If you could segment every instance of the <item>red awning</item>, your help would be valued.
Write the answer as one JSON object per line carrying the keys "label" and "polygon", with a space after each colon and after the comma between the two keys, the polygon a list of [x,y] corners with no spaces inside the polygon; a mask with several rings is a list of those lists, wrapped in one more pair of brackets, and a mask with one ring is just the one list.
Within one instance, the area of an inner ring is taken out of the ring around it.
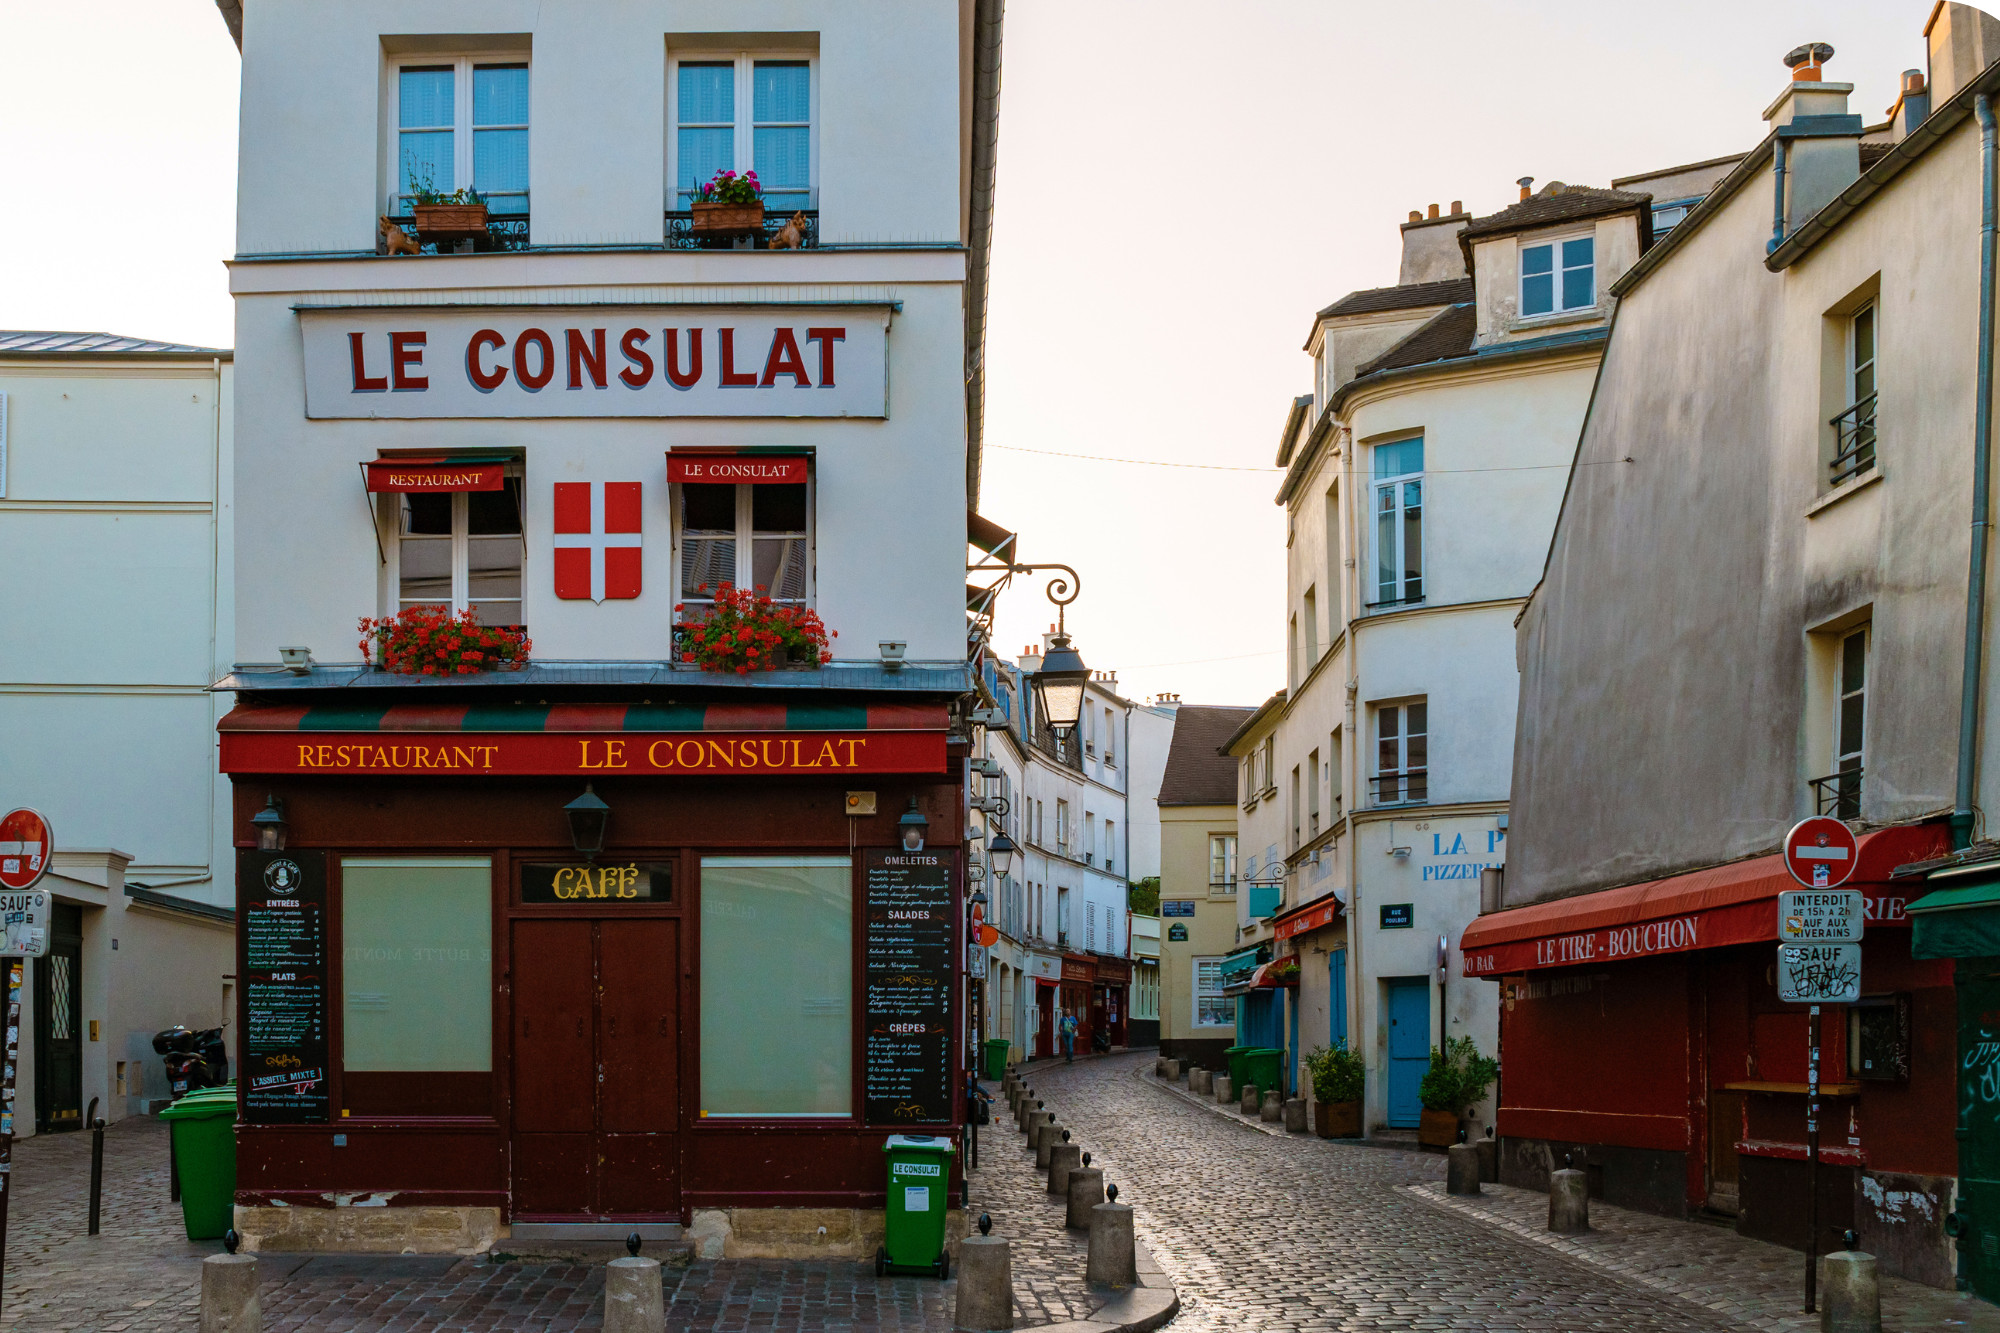
{"label": "red awning", "polygon": [[668,481],[676,483],[739,484],[801,484],[807,481],[810,459],[803,455],[744,455],[675,451],[667,453]]}
{"label": "red awning", "polygon": [[[1490,976],[1536,969],[1607,962],[1777,939],[1776,895],[1799,886],[1786,871],[1777,854],[1657,880],[1480,916],[1466,930],[1461,941],[1465,976]],[[1912,889],[1921,894],[1922,886],[1889,882],[1895,867],[1943,854],[1949,839],[1943,823],[1891,827],[1861,836],[1855,875],[1848,885],[1863,892],[1867,925],[1908,927],[1905,908]]]}
{"label": "red awning", "polygon": [[454,463],[444,458],[377,459],[364,464],[367,491],[372,492],[431,492],[498,491],[504,487],[504,465],[496,462]]}
{"label": "red awning", "polygon": [[1329,894],[1273,918],[1276,939],[1282,940],[1327,926],[1343,914],[1343,908],[1337,899]]}

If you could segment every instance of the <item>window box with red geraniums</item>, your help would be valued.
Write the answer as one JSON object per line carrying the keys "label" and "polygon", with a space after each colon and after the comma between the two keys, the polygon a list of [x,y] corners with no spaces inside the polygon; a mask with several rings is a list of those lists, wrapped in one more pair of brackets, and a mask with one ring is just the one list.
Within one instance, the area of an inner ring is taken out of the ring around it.
{"label": "window box with red geraniums", "polygon": [[442,607],[411,607],[392,617],[360,619],[360,648],[366,661],[395,674],[434,676],[464,675],[487,670],[515,670],[527,664],[532,644],[524,630],[481,625],[469,609],[454,616]]}
{"label": "window box with red geraniums", "polygon": [[[713,603],[702,620],[682,624],[676,637],[681,661],[711,672],[733,672],[740,675],[784,668],[811,669],[831,660],[830,635],[815,612],[807,608],[773,602],[762,585],[753,590],[740,590],[723,583],[716,592]],[[675,606],[676,613],[684,613],[684,605]],[[703,584],[696,591],[707,592],[708,586]]]}

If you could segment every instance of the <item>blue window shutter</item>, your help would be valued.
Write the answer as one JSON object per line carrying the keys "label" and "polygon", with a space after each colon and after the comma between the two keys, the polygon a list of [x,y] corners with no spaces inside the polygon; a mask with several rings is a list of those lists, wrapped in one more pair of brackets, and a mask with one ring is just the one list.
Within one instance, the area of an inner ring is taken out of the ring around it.
{"label": "blue window shutter", "polygon": [[1330,1040],[1333,1047],[1338,1048],[1346,1046],[1348,1035],[1347,992],[1347,949],[1332,950],[1329,955],[1330,985]]}

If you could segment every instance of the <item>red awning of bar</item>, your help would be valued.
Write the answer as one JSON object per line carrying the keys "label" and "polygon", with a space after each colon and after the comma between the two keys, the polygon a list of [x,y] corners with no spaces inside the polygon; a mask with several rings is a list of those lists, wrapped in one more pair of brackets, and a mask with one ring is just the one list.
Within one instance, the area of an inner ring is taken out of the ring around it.
{"label": "red awning of bar", "polygon": [[1298,988],[1300,971],[1298,958],[1292,954],[1288,956],[1259,965],[1248,984],[1248,989],[1271,988]]}
{"label": "red awning of bar", "polygon": [[504,487],[504,463],[490,461],[464,462],[442,457],[380,459],[363,463],[367,491],[400,493],[425,492],[496,491]]}
{"label": "red awning of bar", "polygon": [[[1653,881],[1482,915],[1467,928],[1461,940],[1464,976],[1491,976],[1537,969],[1619,961],[1777,939],[1776,895],[1799,886],[1785,870],[1780,855],[1770,855]],[[1863,892],[1868,927],[1908,927],[1907,900],[1923,886],[1889,882],[1897,866],[1939,855],[1948,847],[1948,833],[1942,822],[1886,828],[1861,836],[1855,875],[1848,886]]]}
{"label": "red awning of bar", "polygon": [[1278,915],[1272,919],[1276,939],[1281,940],[1327,926],[1344,914],[1343,906],[1331,893]]}
{"label": "red awning of bar", "polygon": [[802,484],[808,480],[810,457],[802,455],[730,454],[688,451],[670,451],[667,456],[669,482],[678,483],[717,484]]}

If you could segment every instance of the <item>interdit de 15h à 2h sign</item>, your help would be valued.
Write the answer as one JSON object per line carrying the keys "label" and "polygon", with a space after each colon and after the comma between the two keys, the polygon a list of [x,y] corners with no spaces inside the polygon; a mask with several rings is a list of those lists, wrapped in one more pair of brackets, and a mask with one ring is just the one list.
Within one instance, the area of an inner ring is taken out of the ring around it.
{"label": "interdit de 15h \u00e0 2h sign", "polygon": [[331,309],[301,310],[308,418],[881,417],[887,416],[887,336],[892,309],[886,305],[828,307],[651,307],[641,306]]}

